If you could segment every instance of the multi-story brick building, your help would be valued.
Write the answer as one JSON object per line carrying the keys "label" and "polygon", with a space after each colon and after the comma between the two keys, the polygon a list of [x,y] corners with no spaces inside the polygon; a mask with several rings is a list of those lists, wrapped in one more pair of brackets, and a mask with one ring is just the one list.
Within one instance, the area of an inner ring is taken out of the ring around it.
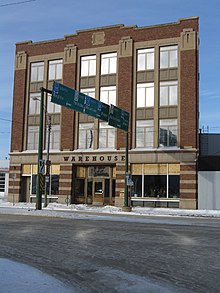
{"label": "multi-story brick building", "polygon": [[[14,85],[13,116],[10,162],[10,173],[17,173],[15,185],[15,200],[20,201],[28,201],[36,197],[37,152],[38,146],[40,88],[43,87],[51,90],[53,81],[58,81],[68,86],[109,104],[114,104],[130,113],[129,136],[129,169],[134,183],[131,200],[132,204],[189,208],[197,208],[197,161],[198,139],[198,17],[179,19],[178,22],[146,27],[126,26],[120,25],[84,30],[72,35],[68,35],[61,39],[34,43],[29,41],[16,44],[16,55]],[[111,127],[107,123],[52,103],[49,95],[44,95],[45,110],[44,125],[44,154],[46,158],[47,132],[47,113],[51,115],[52,127],[50,147],[51,175],[50,198],[63,203],[69,195],[72,203],[91,203],[100,202],[110,204],[123,205],[126,133],[122,130]],[[10,181],[9,198],[12,194]]]}

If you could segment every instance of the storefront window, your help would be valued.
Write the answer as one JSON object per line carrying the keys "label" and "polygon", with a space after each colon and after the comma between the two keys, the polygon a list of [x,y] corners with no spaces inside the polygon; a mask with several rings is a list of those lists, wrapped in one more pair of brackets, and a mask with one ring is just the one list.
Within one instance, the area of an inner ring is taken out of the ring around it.
{"label": "storefront window", "polygon": [[147,197],[162,197],[162,198],[166,197],[167,183],[167,176],[165,175],[145,175],[144,178],[144,196]]}
{"label": "storefront window", "polygon": [[[49,195],[58,195],[59,189],[59,175],[51,175],[50,178],[50,186]],[[31,193],[32,195],[36,195],[37,183],[37,176],[35,173],[33,176],[32,174],[31,187]],[[44,191],[43,189],[43,193],[44,195]]]}
{"label": "storefront window", "polygon": [[137,197],[141,197],[142,195],[142,175],[134,175],[133,174],[132,179],[134,183],[134,196]]}
{"label": "storefront window", "polygon": [[179,196],[180,179],[180,176],[178,175],[169,175],[169,197],[172,198],[178,198]]}

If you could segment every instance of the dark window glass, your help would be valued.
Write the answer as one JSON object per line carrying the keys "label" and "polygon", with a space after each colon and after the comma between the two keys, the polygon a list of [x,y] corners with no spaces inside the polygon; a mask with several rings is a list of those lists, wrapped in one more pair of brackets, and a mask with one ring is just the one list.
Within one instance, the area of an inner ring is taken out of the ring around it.
{"label": "dark window glass", "polygon": [[112,197],[115,197],[115,181],[117,180],[113,179],[112,182]]}
{"label": "dark window glass", "polygon": [[110,189],[109,191],[110,187],[110,180],[109,179],[105,179],[105,190],[104,197],[109,197],[110,196],[109,192],[110,194]]}
{"label": "dark window glass", "polygon": [[78,179],[78,177],[75,181],[75,196],[77,197],[81,197],[79,196],[83,197],[84,195],[84,179]]}
{"label": "dark window glass", "polygon": [[59,175],[52,175],[51,178],[51,195],[57,195],[59,191]]}
{"label": "dark window glass", "polygon": [[169,197],[172,198],[179,198],[180,181],[180,176],[178,175],[169,175]]}
{"label": "dark window glass", "polygon": [[166,197],[167,180],[167,176],[165,175],[145,175],[144,178],[144,196],[149,197]]}
{"label": "dark window glass", "polygon": [[142,176],[140,175],[132,175],[132,179],[134,183],[134,196],[137,197],[141,197],[142,195]]}
{"label": "dark window glass", "polygon": [[32,188],[31,192],[32,194],[36,194],[37,179],[37,175],[32,175]]}

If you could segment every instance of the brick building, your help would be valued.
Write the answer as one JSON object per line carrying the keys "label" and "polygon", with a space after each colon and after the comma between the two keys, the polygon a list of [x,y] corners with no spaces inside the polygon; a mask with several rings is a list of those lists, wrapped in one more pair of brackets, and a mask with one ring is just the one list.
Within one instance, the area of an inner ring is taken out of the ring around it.
{"label": "brick building", "polygon": [[[15,184],[15,201],[24,201],[35,200],[36,192],[37,157],[39,123],[40,87],[51,89],[54,80],[109,104],[114,104],[130,113],[129,136],[129,169],[134,185],[131,191],[131,201],[133,205],[179,207],[197,209],[197,161],[198,139],[198,17],[180,19],[174,23],[144,27],[118,25],[78,31],[61,39],[34,43],[29,41],[16,44],[16,60],[15,64],[12,135],[11,139],[10,172],[17,174]],[[126,133],[110,126],[105,122],[60,106],[51,102],[49,94],[45,94],[44,99],[45,110],[44,117],[44,153],[45,159],[48,135],[47,126],[48,115],[50,115],[52,124],[50,145],[51,175],[49,197],[51,201],[64,202],[68,195],[73,203],[98,203],[123,205]],[[12,184],[10,180],[9,200],[12,196]]]}

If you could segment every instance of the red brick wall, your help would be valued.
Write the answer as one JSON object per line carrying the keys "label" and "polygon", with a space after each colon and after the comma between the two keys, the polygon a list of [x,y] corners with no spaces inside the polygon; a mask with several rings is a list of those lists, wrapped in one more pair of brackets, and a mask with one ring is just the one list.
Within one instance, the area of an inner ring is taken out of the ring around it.
{"label": "red brick wall", "polygon": [[[75,111],[72,110],[64,107],[62,107],[61,124],[61,150],[70,149],[68,150],[73,150],[74,148],[74,139],[75,119]],[[64,64],[63,69],[63,83],[67,86],[72,88],[76,88],[76,65],[77,64],[74,63],[70,64]]]}
{"label": "red brick wall", "polygon": [[190,50],[186,51],[181,51],[181,70],[180,74],[181,78],[180,82],[181,90],[180,88],[181,94],[180,101],[181,105],[180,114],[180,143],[181,147],[186,146],[191,146],[197,149],[198,145],[198,99],[197,90],[198,84],[197,61],[197,54],[196,50]]}
{"label": "red brick wall", "polygon": [[11,142],[11,151],[16,151],[14,150],[22,151],[23,149],[24,128],[25,108],[26,85],[26,70],[17,70],[15,71],[14,80],[14,88],[13,109],[12,117]]}

